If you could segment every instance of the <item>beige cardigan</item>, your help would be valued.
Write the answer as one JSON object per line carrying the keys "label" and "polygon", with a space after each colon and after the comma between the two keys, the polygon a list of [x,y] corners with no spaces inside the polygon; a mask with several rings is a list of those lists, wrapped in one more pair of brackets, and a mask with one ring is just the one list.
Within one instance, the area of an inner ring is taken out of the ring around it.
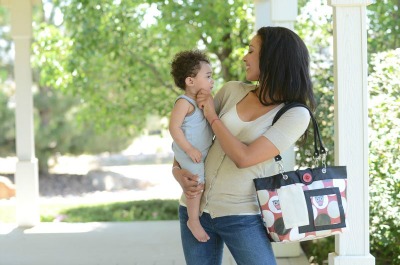
{"label": "beige cardigan", "polygon": [[[206,209],[213,218],[231,215],[258,214],[259,210],[253,180],[255,178],[273,175],[278,173],[277,166],[273,159],[245,168],[239,169],[227,155],[223,151],[217,138],[216,138],[208,153],[205,163],[205,175],[206,179],[204,192],[201,202],[200,211],[202,212]],[[305,131],[309,123],[310,119],[309,113],[305,108],[299,107],[290,109],[271,127],[274,116],[283,105],[281,104],[264,115],[253,121],[246,123],[246,126],[235,136],[241,141],[248,144],[261,136],[268,138],[278,149],[282,153],[295,143]],[[216,111],[221,120],[229,130],[231,124],[225,119],[224,115],[250,92],[256,86],[236,81],[232,81],[225,84],[218,92],[214,99]],[[181,198],[181,204],[186,206],[184,194]]]}

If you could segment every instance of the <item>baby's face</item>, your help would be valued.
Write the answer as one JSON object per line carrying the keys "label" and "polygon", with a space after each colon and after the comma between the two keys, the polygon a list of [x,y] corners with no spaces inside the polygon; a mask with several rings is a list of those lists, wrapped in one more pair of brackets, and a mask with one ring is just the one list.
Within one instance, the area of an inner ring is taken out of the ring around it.
{"label": "baby's face", "polygon": [[194,78],[193,77],[194,81],[193,93],[196,94],[202,89],[204,89],[208,91],[211,91],[213,87],[214,83],[214,81],[212,77],[212,70],[211,65],[205,62],[201,62],[201,66],[200,70]]}

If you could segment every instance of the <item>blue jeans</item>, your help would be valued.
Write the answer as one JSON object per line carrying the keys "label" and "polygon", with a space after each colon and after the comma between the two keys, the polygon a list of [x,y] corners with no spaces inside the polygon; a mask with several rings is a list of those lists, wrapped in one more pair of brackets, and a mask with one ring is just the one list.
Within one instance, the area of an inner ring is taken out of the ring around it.
{"label": "blue jeans", "polygon": [[219,217],[212,219],[209,213],[203,213],[200,219],[201,224],[210,237],[206,243],[202,243],[196,240],[187,226],[188,217],[186,207],[180,205],[179,210],[179,214],[182,244],[187,265],[220,265],[222,261],[224,242],[232,254],[235,260],[238,265],[276,265],[276,262],[269,239],[267,238],[266,231],[263,225],[260,215],[240,215]]}

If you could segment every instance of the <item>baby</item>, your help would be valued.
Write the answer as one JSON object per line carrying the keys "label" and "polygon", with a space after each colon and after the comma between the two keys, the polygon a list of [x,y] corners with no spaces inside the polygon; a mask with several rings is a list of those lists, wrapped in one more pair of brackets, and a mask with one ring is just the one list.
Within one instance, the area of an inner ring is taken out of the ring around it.
{"label": "baby", "polygon": [[[177,98],[171,113],[169,128],[170,133],[174,141],[172,147],[176,159],[180,166],[195,175],[199,176],[199,183],[204,183],[204,161],[212,141],[213,133],[201,109],[199,109],[195,101],[197,93],[202,89],[211,91],[213,87],[212,71],[209,60],[205,54],[198,50],[188,50],[176,54],[171,64],[171,73],[177,86],[185,92]],[[201,196],[197,196],[194,198],[187,198],[186,204],[189,218],[187,224],[190,230],[196,239],[201,242],[205,242],[210,238],[201,225],[199,219],[199,211]]]}

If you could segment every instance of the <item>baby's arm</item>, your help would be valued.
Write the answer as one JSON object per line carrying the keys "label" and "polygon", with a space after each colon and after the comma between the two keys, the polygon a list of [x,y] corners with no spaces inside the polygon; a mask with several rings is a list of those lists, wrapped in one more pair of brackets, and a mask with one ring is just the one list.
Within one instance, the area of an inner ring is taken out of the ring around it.
{"label": "baby's arm", "polygon": [[192,104],[190,104],[187,100],[183,99],[178,99],[175,104],[172,110],[170,119],[169,128],[170,133],[175,143],[178,144],[181,149],[191,158],[193,162],[197,163],[201,162],[202,155],[200,151],[191,145],[187,140],[181,128],[184,119],[187,114],[193,112],[194,108]]}

